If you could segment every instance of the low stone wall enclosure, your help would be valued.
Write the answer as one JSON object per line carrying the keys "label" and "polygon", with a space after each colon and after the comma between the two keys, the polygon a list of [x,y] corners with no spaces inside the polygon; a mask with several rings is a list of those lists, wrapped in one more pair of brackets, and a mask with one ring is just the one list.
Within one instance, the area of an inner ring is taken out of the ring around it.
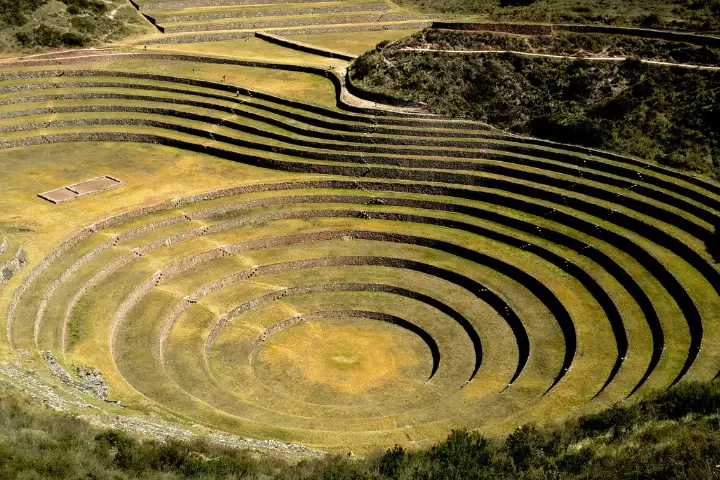
{"label": "low stone wall enclosure", "polygon": [[[74,200],[87,195],[92,195],[116,188],[124,184],[124,182],[108,175],[87,180],[82,182],[38,194],[39,197],[55,204],[63,203]],[[38,125],[37,127],[43,128]]]}

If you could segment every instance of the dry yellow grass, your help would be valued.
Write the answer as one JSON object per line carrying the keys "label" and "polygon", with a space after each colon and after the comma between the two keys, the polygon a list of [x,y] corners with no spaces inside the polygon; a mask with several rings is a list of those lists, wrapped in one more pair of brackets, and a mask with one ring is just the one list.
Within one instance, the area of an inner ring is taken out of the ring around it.
{"label": "dry yellow grass", "polygon": [[340,33],[323,33],[317,34],[295,35],[289,38],[305,43],[352,54],[359,55],[374,48],[377,44],[383,41],[392,41],[409,36],[417,32],[417,29],[404,29],[392,30],[383,30],[363,32],[358,34]]}
{"label": "dry yellow grass", "polygon": [[218,56],[248,60],[293,64],[308,65],[323,68],[341,68],[347,66],[349,62],[296,51],[270,43],[258,38],[252,37],[247,39],[225,40],[221,41],[149,45],[147,51],[156,52],[177,52],[204,55]]}

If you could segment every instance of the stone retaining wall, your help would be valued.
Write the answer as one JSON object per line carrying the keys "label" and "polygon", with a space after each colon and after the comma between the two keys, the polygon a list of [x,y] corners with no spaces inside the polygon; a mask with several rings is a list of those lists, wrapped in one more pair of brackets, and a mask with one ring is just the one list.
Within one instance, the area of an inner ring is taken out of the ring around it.
{"label": "stone retaining wall", "polygon": [[[0,102],[1,105],[29,102],[35,100],[54,100],[66,98],[120,98],[134,100],[148,100],[210,108],[225,112],[238,114],[304,135],[333,140],[366,143],[374,143],[374,138],[305,130],[282,121],[209,103],[158,97],[153,98],[119,94],[73,94],[60,96],[20,97]],[[705,204],[714,209],[720,209],[720,203],[705,195],[672,182],[664,181],[651,176],[645,178],[637,172],[602,161],[584,159],[583,164],[592,168],[628,178],[637,178]],[[573,155],[547,151],[539,151],[534,148],[519,147],[507,144],[497,144],[478,142],[460,142],[445,143],[448,146],[467,148],[475,147],[480,148],[502,149],[509,152],[536,155],[570,164],[577,164],[577,158]],[[126,84],[109,82],[67,82],[44,87],[75,88],[83,86],[133,87],[152,90],[167,91],[228,101],[233,101],[227,97],[202,92],[149,85]],[[383,130],[376,127],[370,130],[366,127],[330,123],[285,111],[269,108],[268,111],[320,127],[332,129],[341,126],[346,130],[355,132],[394,133],[402,135],[412,135],[416,131],[410,130]],[[676,177],[710,190],[718,187],[698,179],[658,167],[611,154],[604,155],[600,152],[593,152],[612,160],[658,171]],[[483,133],[478,133],[474,137],[509,140],[525,145],[558,146],[558,144],[520,137]],[[398,140],[393,144],[432,145],[440,145],[436,142],[428,142],[421,139],[403,138]],[[422,125],[415,121],[395,121],[395,125]],[[27,84],[13,87],[12,91],[20,91],[34,86]],[[712,223],[713,219],[706,218],[702,213],[694,212],[694,214]],[[243,100],[241,104],[246,104],[263,109],[262,105],[254,104]],[[438,125],[437,121],[421,124],[430,127]],[[462,133],[446,132],[447,136],[462,136]],[[386,137],[382,142],[392,144],[394,140]],[[592,153],[587,149],[581,149],[579,153]],[[444,136],[442,131],[434,136]],[[634,184],[631,188],[642,188]]]}
{"label": "stone retaining wall", "polygon": [[104,252],[116,245],[115,239],[112,239],[98,246],[77,260],[65,270],[53,281],[43,295],[37,310],[34,327],[34,338],[37,343],[41,326],[42,318],[49,302],[57,288],[75,273],[84,265]]}
{"label": "stone retaining wall", "polygon": [[439,29],[461,30],[472,31],[486,31],[525,35],[551,35],[553,30],[552,25],[536,24],[493,23],[448,22],[437,21],[432,23],[432,28]]}
{"label": "stone retaining wall", "polygon": [[[177,146],[195,151],[208,153],[225,158],[229,158],[251,164],[294,171],[307,171],[317,173],[356,175],[360,173],[365,175],[368,170],[362,167],[319,165],[277,161],[270,159],[256,157],[249,155],[228,152],[215,147],[202,147],[182,141],[175,141],[151,135],[104,134],[100,136],[108,140],[112,138],[127,141],[136,141],[140,140]],[[576,204],[573,208],[587,212],[594,211],[603,217],[613,216],[614,223],[621,221],[624,227],[643,232],[651,231],[658,235],[655,239],[661,238],[668,247],[687,255],[687,260],[711,279],[717,277],[717,272],[710,272],[705,263],[698,254],[661,230],[639,221],[618,213],[611,215],[606,211],[597,211],[596,207],[586,202],[554,194],[544,192],[543,196],[552,195],[559,197],[554,201],[567,204],[571,202]],[[385,178],[404,178],[419,181],[441,181],[450,183],[471,184],[475,182],[475,177],[463,174],[435,172],[410,172],[375,168],[374,172],[376,177]],[[72,137],[61,137],[66,141],[77,141],[81,138],[87,139],[98,138],[97,133]],[[510,184],[500,181],[496,188],[507,188]],[[524,186],[514,185],[514,190],[526,190]],[[534,196],[529,191],[525,195]],[[484,179],[485,187],[489,180]],[[35,138],[33,142],[43,140]],[[26,143],[30,140],[25,138]],[[638,223],[642,223],[642,228]]]}
{"label": "stone retaining wall", "polygon": [[[301,171],[312,173],[357,176],[365,176],[372,172],[374,178],[385,178],[421,181],[436,181],[466,185],[474,185],[479,179],[475,175],[437,171],[410,171],[379,167],[372,168],[340,165],[312,164],[292,161],[279,160],[236,152],[231,152],[214,146],[203,146],[184,141],[171,139],[155,135],[103,133],[90,133],[86,134],[66,134],[33,137],[15,141],[4,141],[0,145],[5,147],[43,143],[49,139],[67,141],[99,140],[110,141],[138,141],[168,145],[239,161],[252,165],[291,171]],[[720,274],[709,266],[699,254],[666,232],[645,222],[619,212],[610,212],[596,204],[581,199],[573,198],[535,187],[493,178],[481,178],[483,186],[502,190],[566,205],[577,210],[606,219],[629,229],[652,235],[655,242],[671,249],[682,256],[720,290]],[[652,212],[654,207],[626,197],[620,197],[606,191],[598,195],[607,196],[614,203],[621,199],[642,211]],[[664,215],[672,215],[666,210]]]}
{"label": "stone retaining wall", "polygon": [[[585,147],[561,144],[549,141],[523,137],[511,136],[513,142],[561,149],[623,163],[681,180],[720,195],[720,186],[689,175],[639,160]],[[0,74],[1,80],[12,80],[32,78],[44,78],[61,75],[90,76],[104,76],[146,79],[178,83],[227,91],[231,91],[233,87],[222,84],[173,77],[115,72],[104,72],[88,70],[74,71],[59,71],[16,72]],[[364,117],[349,117],[343,113],[330,110],[256,92],[241,88],[242,94],[335,118],[353,120],[369,120]],[[365,127],[331,123],[286,111],[271,108],[261,104],[255,104],[243,100],[244,103],[317,126],[333,129],[341,128],[349,131],[366,132],[378,132],[377,128],[369,129]],[[382,123],[392,125],[418,125],[417,121],[394,119],[380,117],[372,118],[373,124]],[[186,93],[224,100],[230,100],[226,97],[200,92],[177,90],[178,93]],[[451,121],[446,125],[459,128],[477,128],[477,124],[472,122],[464,123]],[[463,132],[440,132],[433,132],[433,136],[463,136]],[[508,135],[498,134],[473,134],[473,136],[481,135],[487,138],[508,139]],[[690,191],[683,193],[700,202],[707,197],[696,193],[694,197]],[[428,125],[439,126],[445,120],[428,120]],[[418,131],[404,130],[397,133],[404,135],[417,135]],[[676,184],[672,182],[665,182],[664,188],[673,189]],[[167,90],[157,86],[142,86],[142,88],[151,88]],[[642,174],[638,173],[638,179],[643,179]],[[2,103],[7,104],[14,100],[9,100]],[[23,88],[17,85],[12,88]]]}
{"label": "stone retaining wall", "polygon": [[[203,198],[207,198],[207,196],[203,196]],[[607,241],[607,237],[603,236],[605,238],[606,238]]]}
{"label": "stone retaining wall", "polygon": [[140,14],[150,23],[161,33],[166,33],[166,28],[160,25],[159,25],[156,19],[144,13]]}
{"label": "stone retaining wall", "polygon": [[197,43],[204,42],[211,42],[227,40],[242,39],[254,37],[254,32],[248,31],[241,31],[243,32],[221,33],[210,33],[176,36],[167,36],[143,41],[142,43],[147,45],[156,44]]}
{"label": "stone retaining wall", "polygon": [[688,308],[689,308],[689,307],[688,306]]}
{"label": "stone retaining wall", "polygon": [[14,293],[8,308],[7,322],[6,325],[7,334],[11,348],[13,348],[12,333],[13,328],[14,314],[20,300],[28,288],[45,269],[71,248],[77,245],[91,236],[94,232],[90,227],[86,227],[66,241],[62,243],[47,256],[41,260],[21,283]]}
{"label": "stone retaining wall", "polygon": [[137,286],[130,295],[125,298],[116,311],[110,326],[108,334],[108,339],[109,349],[111,353],[111,358],[115,359],[115,345],[118,333],[126,316],[137,304],[144,297],[155,287],[162,277],[162,271],[158,271],[154,275]]}
{"label": "stone retaining wall", "polygon": [[265,30],[265,33],[270,33],[283,36],[323,34],[330,33],[343,33],[368,31],[393,30],[424,29],[431,26],[433,21],[429,20],[416,20],[407,22],[386,24],[379,22],[372,24],[360,24],[344,26],[298,29],[290,29],[292,28]]}
{"label": "stone retaining wall", "polygon": [[[0,80],[14,80],[32,78],[46,78],[50,76],[78,76],[96,77],[100,76],[145,79],[178,83],[214,89],[233,93],[238,92],[244,95],[303,110],[336,118],[347,118],[355,121],[370,122],[374,120],[361,116],[348,117],[345,113],[326,108],[226,84],[176,77],[125,72],[90,70],[66,71],[61,70],[56,72],[38,71],[11,72],[0,74]],[[301,72],[321,76],[330,80],[336,88],[336,100],[338,108],[345,111],[374,117],[437,118],[441,121],[447,119],[435,115],[389,111],[359,107],[347,103],[344,98],[344,78],[335,72],[316,67],[205,57],[198,57],[190,55],[158,54],[127,54],[122,58],[134,59],[141,58],[150,59],[184,61],[233,65]],[[80,58],[69,58],[71,59],[34,61],[31,65],[53,65],[79,63]],[[465,125],[469,128],[477,128],[477,123],[452,121],[452,125],[461,128]],[[28,67],[24,62],[6,63],[6,67]],[[100,58],[115,58],[111,55],[96,55]],[[383,121],[390,123],[399,120],[388,119]]]}
{"label": "stone retaining wall", "polygon": [[[257,5],[259,0],[180,0],[176,1],[150,2],[143,2],[138,8],[144,11],[149,10],[153,11],[160,10],[170,10],[195,8],[217,6],[234,6]],[[286,4],[288,0],[262,0],[262,5]],[[292,3],[318,3],[318,0],[292,0]]]}
{"label": "stone retaining wall", "polygon": [[[307,35],[334,33],[345,33],[369,31],[419,29],[430,27],[433,23],[429,20],[418,20],[402,23],[374,23],[308,28],[276,28],[264,29],[265,33],[269,33],[282,36]],[[205,42],[229,40],[246,38],[254,35],[253,32],[229,32],[225,33],[212,33],[185,35],[169,36],[142,42],[148,44],[164,44]]]}
{"label": "stone retaining wall", "polygon": [[383,14],[374,13],[372,14],[362,14],[338,16],[298,17],[293,19],[218,23],[186,24],[179,24],[165,27],[164,32],[168,34],[203,31],[243,30],[255,30],[279,28],[302,27],[322,25],[362,24],[367,23],[388,22],[411,21],[417,19],[417,16],[402,14]]}
{"label": "stone retaining wall", "polygon": [[[122,58],[126,59],[167,60],[232,65],[273,69],[313,74],[323,77],[331,81],[335,87],[336,93],[336,101],[338,108],[355,113],[378,116],[419,116],[415,114],[399,112],[391,112],[354,106],[346,102],[343,97],[344,79],[335,72],[316,67],[299,65],[239,60],[222,58],[198,56],[179,54],[123,54]],[[136,74],[116,72],[85,70],[83,76],[101,76],[137,78],[143,78],[162,81],[164,79],[178,83],[183,83],[228,91],[236,91],[262,99],[285,105],[316,112],[332,112],[332,110],[295,101],[230,85],[204,81],[158,75]],[[37,65],[53,65],[79,63],[83,63],[88,60],[79,57],[59,60],[43,60],[26,62],[22,61],[4,64],[5,67],[17,67],[26,68],[28,64]],[[47,77],[47,72],[36,71],[34,72],[12,72],[0,74],[0,80],[4,80],[24,78],[42,78]],[[94,55],[99,59],[117,59],[116,55]],[[58,75],[71,75],[79,72],[59,71]],[[425,115],[429,117],[436,117],[431,115]]]}
{"label": "stone retaining wall", "polygon": [[[59,286],[65,282],[81,268],[92,260],[96,258],[103,253],[118,245],[119,242],[138,237],[154,230],[154,229],[181,223],[185,221],[184,217],[172,217],[168,219],[163,220],[122,232],[110,240],[100,245],[81,257],[65,270],[53,281],[44,294],[39,305],[35,321],[34,335],[37,342],[44,312],[50,300]],[[112,223],[101,222],[94,224],[98,231],[124,220],[115,217]],[[152,206],[133,212],[136,216],[143,216],[155,212]]]}
{"label": "stone retaining wall", "polygon": [[[565,338],[567,355],[565,361],[565,366],[569,367],[575,352],[574,335],[574,328],[569,315],[559,300],[543,285],[535,279],[524,272],[497,259],[493,259],[477,252],[442,241],[404,235],[380,232],[352,231],[337,231],[290,235],[279,238],[275,237],[250,241],[226,246],[226,250],[233,254],[246,251],[260,247],[267,248],[274,246],[280,246],[342,239],[346,237],[364,240],[410,244],[439,250],[494,269],[522,284],[550,309],[556,318]],[[331,215],[334,213],[325,211],[322,215]],[[514,327],[524,329],[521,324]],[[317,214],[317,212],[307,212],[311,214]]]}
{"label": "stone retaining wall", "polygon": [[86,282],[76,291],[68,303],[64,315],[62,325],[61,348],[63,355],[66,350],[69,336],[69,325],[71,321],[72,312],[79,301],[84,296],[93,288],[104,280],[110,277],[114,272],[133,261],[140,254],[136,249],[131,252],[121,256],[100,269]]}
{"label": "stone retaining wall", "polygon": [[255,32],[256,37],[271,43],[295,50],[316,55],[332,58],[337,58],[345,60],[352,60],[356,58],[356,55],[351,55],[299,42],[293,41],[276,35],[260,32]]}
{"label": "stone retaining wall", "polygon": [[657,30],[637,28],[614,27],[594,25],[562,25],[553,25],[553,30],[579,33],[602,34],[632,36],[636,37],[657,39],[669,41],[690,43],[691,44],[716,48],[720,48],[720,37],[715,37],[707,35]]}
{"label": "stone retaining wall", "polygon": [[[14,92],[26,90],[32,91],[53,88],[79,88],[88,87],[158,91],[175,93],[233,103],[232,107],[212,103],[181,99],[174,97],[152,96],[110,92],[39,95],[16,97],[0,101],[1,106],[32,102],[77,99],[120,99],[196,106],[240,115],[251,119],[278,126],[289,131],[313,132],[312,136],[334,136],[338,139],[344,139],[343,134],[307,130],[285,121],[276,119],[244,109],[246,106],[313,126],[333,130],[360,133],[375,133],[405,135],[417,138],[419,132],[414,129],[388,129],[383,127],[388,125],[429,128],[447,126],[452,128],[453,123],[445,124],[435,120],[426,120],[422,117],[413,120],[374,118],[372,123],[362,121],[357,117],[345,115],[340,112],[334,112],[327,117],[350,122],[357,121],[357,123],[346,123],[326,120],[320,117],[283,109],[255,101],[187,89],[180,89],[155,85],[111,82],[60,82],[55,84],[39,85],[25,85],[12,87]],[[495,135],[481,132],[473,133],[458,131],[453,132],[440,131],[433,133],[433,137],[450,137],[515,139],[507,135]],[[388,138],[383,142],[397,142],[406,140]],[[410,138],[407,142],[422,142],[422,139]],[[517,143],[532,143],[521,138]],[[318,110],[318,115],[325,116]],[[9,111],[6,116],[14,114]],[[355,134],[355,138],[363,137]]]}
{"label": "stone retaining wall", "polygon": [[[119,311],[114,320],[113,337],[117,332],[122,320],[132,307],[139,301],[141,297],[149,292],[152,286],[157,285],[161,279],[170,277],[188,269],[206,262],[214,260],[228,254],[225,249],[220,248],[189,257],[157,273],[150,279],[143,283],[128,300]],[[177,241],[192,238],[207,232],[207,228],[198,229],[155,242],[148,246],[137,249],[135,258],[150,251],[172,244]],[[80,289],[82,293],[86,292],[102,278],[107,278],[117,267],[126,265],[126,259],[120,258],[107,267],[101,276],[97,276]],[[249,223],[249,221],[262,223],[273,218],[280,218],[272,215],[250,220],[244,219],[234,222],[227,222],[212,231],[221,231]],[[473,328],[460,316],[444,308],[445,313],[451,314],[469,333]],[[203,212],[199,217],[204,218],[216,212],[217,209],[209,209]],[[254,269],[248,274],[241,275],[248,278],[258,271]],[[405,295],[414,298],[420,298],[415,294],[405,292]],[[479,338],[475,338],[474,342],[479,349]],[[185,310],[186,306],[177,311],[177,315]],[[147,231],[150,226],[142,227]],[[403,260],[397,260],[402,264]],[[324,214],[329,212],[319,212]]]}
{"label": "stone retaining wall", "polygon": [[[343,154],[303,150],[243,140],[186,126],[146,119],[79,119],[30,125],[25,127],[33,128],[92,125],[142,125],[165,129],[219,141],[239,147],[302,158],[332,162],[361,162],[370,165],[390,165],[399,167],[430,168],[450,170],[476,170],[516,178],[524,178],[539,184],[544,184],[569,191],[576,191],[627,207],[656,219],[674,224],[704,241],[709,241],[714,234],[711,230],[697,224],[686,217],[639,200],[617,194],[606,189],[549,176],[502,165],[444,160],[408,160],[404,158],[377,155],[369,157],[355,154],[364,152],[422,156],[426,151],[413,149],[389,149],[380,147],[342,146]],[[534,166],[534,161],[508,155],[483,152],[457,152],[457,156],[462,158],[485,159],[530,166]],[[654,198],[681,207],[685,206],[691,211],[700,215],[705,214],[711,221],[715,218],[714,214],[668,194],[647,188],[646,192]],[[609,177],[580,172],[573,168],[564,169],[545,164],[552,169],[562,173],[591,179],[598,182],[630,189],[632,182],[614,180]],[[180,117],[214,124],[218,119],[185,112],[174,112]],[[324,146],[316,142],[298,140],[292,142],[320,150]],[[152,109],[141,107],[108,107],[112,110],[125,108],[153,114]],[[226,122],[228,128],[247,129],[233,122]],[[251,132],[262,136],[263,131]],[[276,140],[285,140],[280,135]],[[21,125],[13,129],[22,129]],[[106,107],[99,107],[100,112]]]}

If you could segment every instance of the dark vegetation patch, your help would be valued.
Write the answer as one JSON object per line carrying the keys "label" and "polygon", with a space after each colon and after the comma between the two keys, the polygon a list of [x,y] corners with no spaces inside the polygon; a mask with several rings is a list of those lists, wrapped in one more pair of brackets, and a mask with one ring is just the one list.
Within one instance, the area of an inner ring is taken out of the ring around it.
{"label": "dark vegetation patch", "polygon": [[36,407],[5,391],[0,397],[0,478],[83,478],[106,479],[155,478],[170,479],[189,478],[212,479],[242,478],[319,479],[559,479],[611,479],[630,478],[705,479],[716,478],[716,465],[720,464],[720,388],[718,384],[688,383],[653,395],[638,403],[621,405],[551,428],[521,427],[504,439],[489,439],[473,432],[453,431],[446,440],[423,450],[410,451],[398,446],[360,460],[337,456],[291,464],[280,459],[212,445],[201,440],[193,441],[172,440],[165,442],[142,440],[115,430],[99,430],[76,418]]}
{"label": "dark vegetation patch", "polygon": [[28,31],[23,31],[17,32],[15,36],[18,42],[23,46],[28,47],[39,46],[55,48],[63,46],[72,47],[81,47],[85,46],[90,42],[89,38],[74,32],[65,31],[42,23],[38,27]]}
{"label": "dark vegetation patch", "polygon": [[720,72],[648,65],[635,60],[615,62],[555,59],[528,57],[512,54],[454,54],[399,51],[394,45],[361,55],[352,68],[350,77],[355,85],[370,91],[403,98],[422,103],[432,112],[478,120],[513,132],[566,143],[582,145],[636,156],[681,169],[699,171],[720,178]]}
{"label": "dark vegetation patch", "polygon": [[107,10],[107,5],[101,1],[95,0],[61,0],[67,7],[67,12],[72,15],[83,14],[104,14]]}
{"label": "dark vegetation patch", "polygon": [[635,57],[649,60],[702,65],[720,65],[720,50],[688,43],[626,36],[556,32],[552,35],[528,36],[494,32],[478,32],[426,29],[416,34],[393,43],[393,49],[412,48],[425,48],[449,50],[494,50],[515,51],[542,54],[596,57]]}
{"label": "dark vegetation patch", "polygon": [[720,32],[720,0],[615,0],[593,1],[565,0],[397,0],[396,3],[428,12],[435,12],[478,15],[485,19],[495,21],[506,21],[597,24],[691,31],[712,32]]}
{"label": "dark vegetation patch", "polygon": [[62,47],[82,47],[124,36],[147,27],[143,24],[134,8],[128,3],[118,1],[106,2],[99,0],[0,0],[0,49],[9,50],[38,50]]}

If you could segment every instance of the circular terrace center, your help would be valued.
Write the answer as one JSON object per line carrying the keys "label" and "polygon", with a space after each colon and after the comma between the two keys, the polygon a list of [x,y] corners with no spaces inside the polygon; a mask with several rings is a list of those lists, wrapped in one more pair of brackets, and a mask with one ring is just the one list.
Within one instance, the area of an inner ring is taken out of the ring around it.
{"label": "circular terrace center", "polygon": [[307,322],[276,334],[266,342],[255,357],[254,369],[256,374],[267,386],[286,395],[314,403],[329,404],[355,404],[381,400],[390,390],[396,395],[406,396],[424,384],[432,367],[432,358],[424,343],[413,334],[397,326],[376,321],[338,318]]}

